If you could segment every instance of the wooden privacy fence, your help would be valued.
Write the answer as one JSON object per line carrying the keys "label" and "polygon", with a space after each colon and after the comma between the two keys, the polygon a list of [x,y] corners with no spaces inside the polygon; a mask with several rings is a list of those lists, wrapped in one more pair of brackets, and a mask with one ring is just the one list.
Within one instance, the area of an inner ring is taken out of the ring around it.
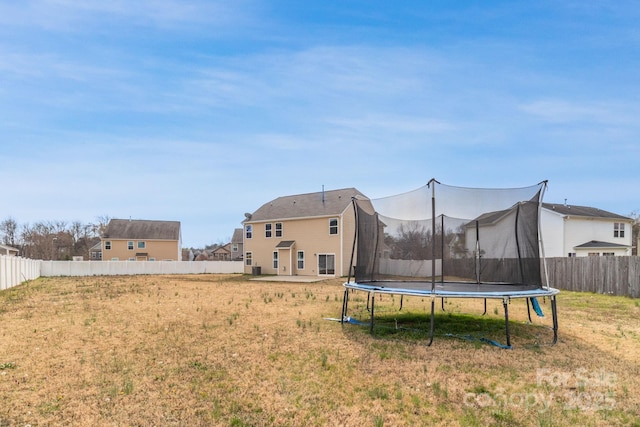
{"label": "wooden privacy fence", "polygon": [[546,259],[550,286],[563,290],[625,296],[636,298],[640,297],[640,256],[591,256],[589,257],[551,258]]}

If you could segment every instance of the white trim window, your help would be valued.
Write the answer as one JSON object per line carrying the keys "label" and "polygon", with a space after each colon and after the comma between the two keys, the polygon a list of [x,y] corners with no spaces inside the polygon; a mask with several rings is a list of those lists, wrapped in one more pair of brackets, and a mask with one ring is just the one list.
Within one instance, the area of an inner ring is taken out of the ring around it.
{"label": "white trim window", "polygon": [[297,269],[300,270],[304,270],[305,259],[304,258],[304,251],[297,251]]}
{"label": "white trim window", "polygon": [[283,223],[275,223],[275,237],[282,237],[283,235]]}
{"label": "white trim window", "polygon": [[276,270],[278,270],[278,251],[274,251],[273,254],[273,268]]}
{"label": "white trim window", "polygon": [[245,237],[246,239],[250,239],[252,238],[253,228],[251,224],[245,226]]}
{"label": "white trim window", "polygon": [[146,242],[142,241],[138,241],[137,244],[137,248],[140,249],[146,249]]}
{"label": "white trim window", "polygon": [[111,250],[112,244],[112,242],[110,241],[105,241],[105,250]]}
{"label": "white trim window", "polygon": [[330,219],[329,220],[329,234],[332,235],[337,235],[339,230],[338,223],[338,219],[336,218],[332,218]]}
{"label": "white trim window", "polygon": [[615,224],[614,222],[614,233],[613,237],[616,238],[624,238],[625,234],[625,224],[616,222]]}
{"label": "white trim window", "polygon": [[246,252],[245,257],[245,265],[250,266],[252,266],[252,252]]}
{"label": "white trim window", "polygon": [[134,250],[134,242],[132,241],[128,241],[127,244],[127,249],[130,250]]}
{"label": "white trim window", "polygon": [[272,231],[273,225],[270,223],[266,223],[265,226],[265,238],[271,238],[272,236]]}

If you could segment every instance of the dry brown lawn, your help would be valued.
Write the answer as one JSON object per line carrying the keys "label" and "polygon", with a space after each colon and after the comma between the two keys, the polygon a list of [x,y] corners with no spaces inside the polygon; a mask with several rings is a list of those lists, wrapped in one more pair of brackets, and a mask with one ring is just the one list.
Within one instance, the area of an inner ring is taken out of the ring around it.
{"label": "dry brown lawn", "polygon": [[[398,312],[399,298],[385,297],[376,302],[376,333],[371,337],[366,327],[326,320],[340,316],[343,291],[340,279],[311,283],[258,282],[241,275],[197,275],[189,276],[159,276],[42,278],[0,293],[0,426],[387,426],[442,425],[481,426],[640,425],[640,322],[640,303],[633,299],[564,292],[558,296],[560,332],[558,345],[550,346],[550,304],[541,304],[547,316],[528,324],[524,301],[515,299],[510,306],[513,350],[506,350],[463,335],[469,332],[504,342],[501,301],[489,301],[487,315],[483,317],[481,300],[447,300],[445,313],[439,309],[433,346],[425,346],[428,301],[415,297],[405,298],[402,312]],[[348,313],[367,322],[366,294],[354,293]]]}

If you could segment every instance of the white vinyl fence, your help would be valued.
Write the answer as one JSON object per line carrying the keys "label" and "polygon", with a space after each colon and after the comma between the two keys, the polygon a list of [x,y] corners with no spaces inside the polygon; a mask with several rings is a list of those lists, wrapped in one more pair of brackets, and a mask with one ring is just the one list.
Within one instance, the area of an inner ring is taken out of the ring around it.
{"label": "white vinyl fence", "polygon": [[26,281],[35,279],[42,276],[46,277],[55,276],[89,276],[157,274],[224,274],[243,273],[244,265],[242,261],[106,261],[52,261],[34,260],[12,256],[0,255],[0,291],[20,284]]}
{"label": "white vinyl fence", "polygon": [[4,290],[20,284],[26,281],[38,278],[41,274],[41,261],[14,256],[0,255],[0,290]]}
{"label": "white vinyl fence", "polygon": [[244,266],[242,261],[41,261],[41,276],[78,276],[135,275],[146,274],[150,275],[161,274],[212,274],[243,273]]}

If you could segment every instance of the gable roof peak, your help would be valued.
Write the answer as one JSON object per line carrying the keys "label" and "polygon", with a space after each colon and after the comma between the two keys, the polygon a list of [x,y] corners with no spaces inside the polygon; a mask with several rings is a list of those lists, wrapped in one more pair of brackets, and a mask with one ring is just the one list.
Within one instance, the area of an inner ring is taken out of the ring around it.
{"label": "gable roof peak", "polygon": [[368,199],[365,195],[353,187],[340,189],[292,195],[279,197],[264,204],[249,217],[244,221],[262,221],[282,219],[336,215],[341,214],[348,206],[351,202],[353,197]]}

